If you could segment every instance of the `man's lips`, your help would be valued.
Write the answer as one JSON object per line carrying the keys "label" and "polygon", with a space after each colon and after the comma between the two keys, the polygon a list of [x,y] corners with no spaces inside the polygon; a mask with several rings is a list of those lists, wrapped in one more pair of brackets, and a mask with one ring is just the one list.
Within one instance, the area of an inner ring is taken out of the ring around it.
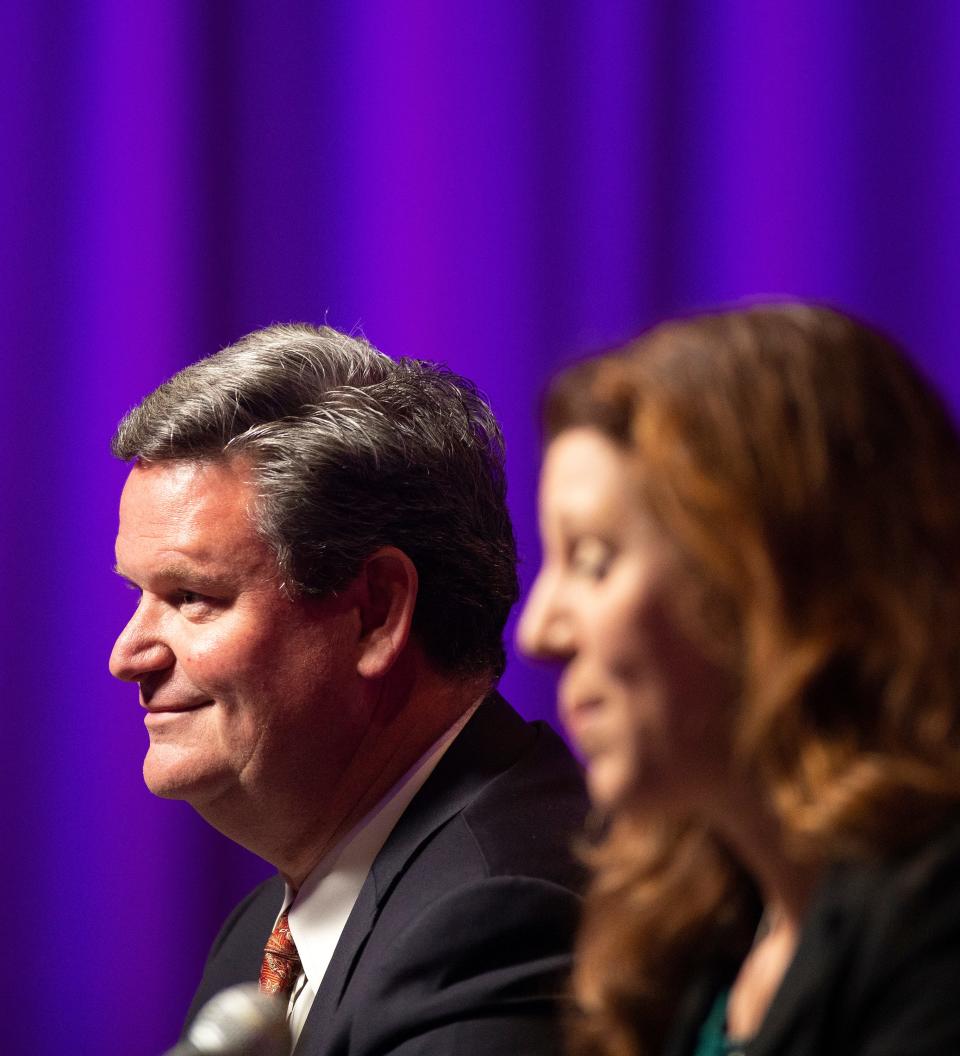
{"label": "man's lips", "polygon": [[195,711],[213,704],[214,701],[207,699],[197,701],[184,703],[160,704],[148,703],[150,704],[141,703],[141,706],[148,712],[148,716],[159,715],[180,714]]}

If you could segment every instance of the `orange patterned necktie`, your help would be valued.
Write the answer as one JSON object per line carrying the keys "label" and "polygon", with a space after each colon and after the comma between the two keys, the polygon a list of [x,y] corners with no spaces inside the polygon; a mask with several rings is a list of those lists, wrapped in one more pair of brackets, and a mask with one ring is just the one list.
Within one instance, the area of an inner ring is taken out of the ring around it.
{"label": "orange patterned necktie", "polygon": [[301,962],[290,932],[287,912],[285,911],[278,920],[266,944],[259,980],[259,988],[264,994],[284,996],[289,995],[293,988],[294,983],[301,970]]}

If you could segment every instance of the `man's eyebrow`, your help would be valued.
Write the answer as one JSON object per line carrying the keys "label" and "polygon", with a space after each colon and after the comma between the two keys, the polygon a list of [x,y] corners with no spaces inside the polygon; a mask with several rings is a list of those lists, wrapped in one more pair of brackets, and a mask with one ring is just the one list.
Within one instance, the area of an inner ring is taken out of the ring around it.
{"label": "man's eyebrow", "polygon": [[[201,589],[208,588],[222,587],[228,583],[228,577],[220,575],[208,573],[184,564],[171,564],[162,566],[149,577],[155,581],[166,583],[184,583]],[[135,586],[140,586],[115,565],[114,570],[121,578]]]}

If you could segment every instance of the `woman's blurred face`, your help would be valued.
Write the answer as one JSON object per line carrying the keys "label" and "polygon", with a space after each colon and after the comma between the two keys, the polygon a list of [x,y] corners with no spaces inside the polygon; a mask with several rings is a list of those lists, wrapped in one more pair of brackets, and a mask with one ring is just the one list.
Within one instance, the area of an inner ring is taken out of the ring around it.
{"label": "woman's blurred face", "polygon": [[612,806],[624,801],[657,809],[705,806],[720,789],[728,739],[729,681],[676,618],[678,592],[687,584],[671,545],[644,512],[626,453],[598,431],[579,427],[560,434],[548,447],[541,478],[540,513],[544,561],[522,616],[517,636],[522,650],[535,657],[558,659],[564,667],[559,689],[559,716],[585,759],[590,795],[599,806]]}

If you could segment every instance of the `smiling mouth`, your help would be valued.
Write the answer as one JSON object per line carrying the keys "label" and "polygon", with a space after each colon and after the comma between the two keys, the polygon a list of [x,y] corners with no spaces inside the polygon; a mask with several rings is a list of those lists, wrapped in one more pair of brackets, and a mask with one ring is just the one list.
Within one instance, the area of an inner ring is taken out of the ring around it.
{"label": "smiling mouth", "polygon": [[145,718],[156,716],[183,714],[199,710],[213,704],[213,700],[204,700],[192,704],[163,706],[157,707],[149,705],[142,705],[148,714]]}

